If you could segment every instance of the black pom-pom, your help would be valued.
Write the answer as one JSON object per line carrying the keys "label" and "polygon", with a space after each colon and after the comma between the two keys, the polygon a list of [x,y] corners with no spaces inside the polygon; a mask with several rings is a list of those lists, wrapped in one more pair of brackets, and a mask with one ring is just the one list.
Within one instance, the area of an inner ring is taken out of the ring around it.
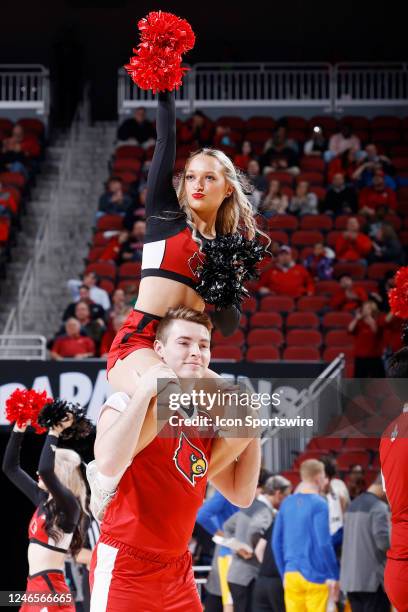
{"label": "black pom-pom", "polygon": [[60,437],[64,440],[86,438],[93,430],[93,424],[85,415],[84,409],[78,404],[70,403],[64,400],[57,399],[50,403],[46,404],[39,414],[38,422],[42,427],[51,428],[61,423],[69,414],[73,414],[73,422],[71,426],[62,431]]}
{"label": "black pom-pom", "polygon": [[218,236],[213,240],[207,241],[201,250],[205,257],[205,262],[198,269],[199,283],[196,290],[206,303],[215,305],[219,309],[234,306],[239,307],[242,300],[249,295],[243,283],[258,277],[256,266],[264,257],[267,253],[266,247],[256,240],[249,240],[239,233]]}

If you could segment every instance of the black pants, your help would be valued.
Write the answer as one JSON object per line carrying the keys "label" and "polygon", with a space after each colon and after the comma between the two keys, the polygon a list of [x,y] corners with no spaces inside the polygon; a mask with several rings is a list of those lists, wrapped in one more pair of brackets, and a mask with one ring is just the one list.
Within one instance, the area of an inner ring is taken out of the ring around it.
{"label": "black pants", "polygon": [[390,612],[391,606],[389,601],[381,585],[375,593],[363,592],[350,592],[347,594],[353,612]]}
{"label": "black pants", "polygon": [[205,596],[204,605],[204,612],[223,612],[222,597],[212,594],[207,591]]}
{"label": "black pants", "polygon": [[252,594],[255,583],[255,578],[246,586],[244,586],[233,583],[228,582],[228,583],[233,601],[233,606],[234,612],[252,612]]}
{"label": "black pants", "polygon": [[367,358],[355,357],[355,367],[354,378],[384,378],[385,375],[383,362],[380,357]]}
{"label": "black pants", "polygon": [[285,612],[284,593],[281,579],[259,575],[256,581],[253,591],[252,608],[251,612]]}

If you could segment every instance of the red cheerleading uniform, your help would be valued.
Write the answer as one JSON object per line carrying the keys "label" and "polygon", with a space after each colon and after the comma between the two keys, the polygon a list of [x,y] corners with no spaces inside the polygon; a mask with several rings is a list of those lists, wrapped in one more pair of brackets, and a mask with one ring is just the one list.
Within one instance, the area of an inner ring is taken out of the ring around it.
{"label": "red cheerleading uniform", "polygon": [[385,590],[391,602],[399,612],[408,612],[408,472],[406,468],[408,460],[408,413],[404,412],[388,426],[382,437],[380,445],[380,453],[381,467],[385,489],[391,510],[391,546],[387,553],[387,560],[384,577]]}
{"label": "red cheerleading uniform", "polygon": [[192,534],[197,512],[204,499],[213,438],[196,437],[191,428],[171,427],[167,424],[162,433],[135,457],[120,481],[116,494],[107,509],[101,527],[101,535],[92,557],[90,577],[92,590],[91,612],[187,612],[197,612],[202,610],[194,580],[188,543]]}
{"label": "red cheerleading uniform", "polygon": [[[12,431],[3,460],[3,470],[9,479],[37,506],[28,527],[28,536],[30,544],[36,544],[54,551],[67,554],[71,543],[74,531],[80,517],[80,508],[79,503],[75,496],[59,481],[54,472],[55,453],[51,447],[58,445],[58,437],[47,435],[40,458],[39,467],[40,474],[48,490],[40,489],[37,483],[25,472],[20,468],[19,459],[21,444],[24,434]],[[66,582],[63,571],[58,569],[47,569],[27,577],[26,595],[37,594],[56,597],[53,602],[25,602],[21,609],[25,612],[38,612],[43,609],[49,612],[75,612],[74,599]],[[62,537],[55,539],[48,534],[45,528],[46,518],[46,510],[45,505],[50,492],[55,502],[58,515],[58,527]]]}

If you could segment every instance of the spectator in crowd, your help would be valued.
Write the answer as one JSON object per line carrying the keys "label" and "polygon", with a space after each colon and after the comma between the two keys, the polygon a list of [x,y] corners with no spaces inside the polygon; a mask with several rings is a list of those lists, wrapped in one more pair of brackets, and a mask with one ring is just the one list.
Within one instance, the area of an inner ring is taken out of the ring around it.
{"label": "spectator in crowd", "polygon": [[252,193],[247,196],[251,203],[254,211],[256,211],[259,209],[262,198],[264,194],[268,189],[269,185],[268,181],[265,176],[261,174],[259,162],[254,159],[249,161],[247,168],[247,174],[250,185],[253,189]]}
{"label": "spectator in crowd", "polygon": [[87,336],[81,335],[81,326],[79,321],[74,318],[66,320],[65,327],[65,335],[57,337],[52,346],[50,354],[52,359],[59,360],[66,358],[71,358],[82,359],[95,356],[95,345],[92,339]]}
{"label": "spectator in crowd", "polygon": [[372,250],[373,247],[371,239],[365,234],[360,231],[360,225],[358,219],[354,217],[350,217],[347,221],[346,229],[339,235],[336,241],[335,248],[336,256],[339,262],[356,262],[364,264],[367,264],[367,257]]}
{"label": "spectator in crowd", "polygon": [[337,173],[333,176],[331,184],[328,188],[321,211],[336,216],[343,214],[351,214],[356,212],[357,208],[357,195],[353,186],[347,184],[342,173]]}
{"label": "spectator in crowd", "polygon": [[329,514],[327,502],[321,496],[326,483],[324,466],[320,461],[310,459],[303,462],[300,467],[301,482],[296,493],[284,500],[276,517],[273,531],[272,544],[275,560],[284,584],[285,605],[287,612],[294,612],[300,610],[312,610],[316,612],[325,612],[329,599],[336,601],[338,597],[338,582],[339,570],[329,530]]}
{"label": "spectator in crowd", "polygon": [[297,214],[300,216],[307,215],[318,215],[318,199],[315,193],[310,191],[310,186],[308,181],[302,180],[297,183],[294,196],[291,198],[288,210],[290,213]]}
{"label": "spectator in crowd", "polygon": [[358,465],[355,465],[350,468],[349,472],[346,477],[346,483],[349,493],[351,501],[352,500],[362,493],[366,488],[366,483],[362,466]]}
{"label": "spectator in crowd", "polygon": [[0,180],[0,215],[8,218],[12,218],[14,216],[18,213],[18,204],[13,194],[3,185]]}
{"label": "spectator in crowd", "polygon": [[364,378],[368,377],[379,378],[384,377],[384,367],[382,359],[382,335],[384,324],[384,315],[380,314],[376,303],[368,299],[356,313],[354,318],[350,323],[348,327],[349,333],[354,335],[354,364],[355,362],[354,375],[357,378]]}
{"label": "spectator in crowd", "polygon": [[182,125],[179,136],[180,143],[184,144],[188,144],[192,146],[192,149],[206,146],[210,144],[212,140],[212,130],[210,121],[201,110],[196,110],[190,119],[186,123]]}
{"label": "spectator in crowd", "polygon": [[125,144],[128,144],[140,146],[146,149],[154,145],[156,136],[154,127],[152,122],[147,119],[146,114],[146,109],[143,107],[139,107],[135,109],[133,118],[126,119],[119,128],[117,134],[118,146]]}
{"label": "spectator in crowd", "polygon": [[[232,605],[232,600],[226,578],[229,566],[231,562],[231,550],[224,546],[217,545],[212,558],[211,569],[205,587],[206,591],[205,606],[205,610],[210,611],[223,610],[223,607]],[[197,513],[197,522],[211,537],[216,536],[224,536],[223,525],[229,518],[240,509],[230,502],[219,492],[215,491],[213,495],[208,499],[204,503]]]}
{"label": "spectator in crowd", "polygon": [[282,192],[280,181],[273,179],[269,183],[269,188],[260,205],[260,211],[265,217],[269,218],[277,214],[285,214],[289,204],[287,195]]}
{"label": "spectator in crowd", "polygon": [[123,180],[119,177],[111,177],[108,181],[106,187],[106,192],[100,197],[98,210],[100,214],[121,215],[125,215],[132,206],[132,201],[129,195],[125,194],[123,190]]}
{"label": "spectator in crowd", "polygon": [[107,328],[112,330],[113,320],[114,318],[123,314],[126,313],[129,308],[129,304],[127,304],[126,299],[125,292],[123,288],[116,288],[112,295],[112,305],[107,314]]}
{"label": "spectator in crowd", "polygon": [[272,514],[269,499],[263,495],[264,489],[268,481],[262,484],[262,489],[250,507],[235,513],[228,520],[224,522],[224,533],[227,538],[232,537],[247,546],[233,552],[232,558],[227,577],[229,586],[233,601],[234,612],[249,612],[251,608],[252,595],[256,577],[259,571],[259,563],[253,552],[252,533],[251,528],[251,520],[257,512],[263,510],[266,505]]}
{"label": "spectator in crowd", "polygon": [[92,320],[90,305],[85,301],[79,300],[75,306],[75,317],[79,322],[81,326],[81,330],[89,337],[93,340],[96,346],[98,347],[105,329],[105,323],[103,319],[98,319]]}
{"label": "spectator in crowd", "polygon": [[329,140],[328,150],[325,152],[324,157],[326,162],[330,162],[330,160],[342,154],[349,149],[359,152],[361,148],[361,144],[359,138],[355,135],[352,132],[351,126],[347,124],[343,124],[339,132],[332,135]]}
{"label": "spectator in crowd", "polygon": [[13,128],[11,136],[3,141],[2,149],[2,153],[0,157],[0,171],[6,171],[19,172],[28,178],[30,164],[35,163],[36,158],[40,157],[41,149],[38,141],[35,136],[25,136],[24,129],[21,125],[17,124]]}
{"label": "spectator in crowd", "polygon": [[329,528],[333,546],[337,554],[340,551],[343,538],[344,514],[350,500],[347,488],[344,482],[336,477],[336,462],[333,457],[328,456],[320,458],[324,466],[327,482],[324,491],[328,503],[329,515]]}
{"label": "spectator in crowd", "polygon": [[280,150],[282,147],[286,149],[292,149],[297,155],[299,152],[299,148],[297,143],[293,139],[289,139],[287,135],[287,128],[284,123],[280,122],[280,123],[275,130],[271,138],[267,140],[264,146],[264,152],[270,149],[274,149]]}
{"label": "spectator in crowd", "polygon": [[389,214],[397,211],[397,201],[395,192],[390,188],[385,186],[384,174],[381,170],[373,176],[372,187],[366,187],[361,190],[359,196],[359,212],[368,216],[373,216],[379,207],[386,207]]}
{"label": "spectator in crowd", "polygon": [[265,485],[263,495],[266,507],[260,509],[251,519],[249,527],[250,537],[256,558],[260,564],[259,572],[255,583],[251,610],[255,612],[263,610],[270,610],[274,612],[285,612],[283,585],[273,554],[271,545],[274,520],[283,500],[291,493],[292,485],[286,478],[278,475],[270,477]]}
{"label": "spectator in crowd", "polygon": [[403,338],[406,320],[396,316],[392,312],[388,312],[385,316],[383,334],[383,344],[385,361],[404,346]]}
{"label": "spectator in crowd", "polygon": [[214,147],[217,148],[224,146],[234,148],[237,146],[236,137],[229,126],[223,125],[218,125],[215,130],[215,133],[213,143]]}
{"label": "spectator in crowd", "polygon": [[120,251],[122,246],[129,238],[129,233],[127,230],[116,232],[109,240],[104,249],[98,256],[98,261],[103,261],[118,262]]}
{"label": "spectator in crowd", "polygon": [[333,273],[333,268],[334,252],[323,244],[320,242],[314,245],[313,252],[305,258],[303,264],[311,276],[315,281],[326,280],[331,280]]}
{"label": "spectator in crowd", "polygon": [[359,308],[368,298],[367,293],[364,288],[356,286],[355,285],[353,280],[349,274],[343,274],[339,279],[340,287],[334,293],[330,302],[330,308],[334,310],[353,312]]}
{"label": "spectator in crowd", "polygon": [[126,316],[125,314],[119,314],[112,319],[110,327],[105,329],[100,342],[99,353],[101,358],[107,358],[110,348],[116,334],[125,320]]}
{"label": "spectator in crowd", "polygon": [[236,154],[234,158],[234,165],[238,168],[243,171],[247,170],[249,164],[253,157],[253,153],[252,146],[251,142],[247,140],[244,140],[241,146],[240,153]]}
{"label": "spectator in crowd", "polygon": [[303,265],[294,263],[290,246],[282,245],[279,250],[276,263],[262,274],[258,284],[260,294],[288,295],[295,298],[304,295],[313,295],[315,290],[314,282],[312,277]]}
{"label": "spectator in crowd", "polygon": [[127,240],[124,241],[121,245],[118,258],[118,263],[119,265],[126,262],[142,262],[142,254],[145,234],[146,232],[146,221],[143,219],[135,219],[132,230]]}
{"label": "spectator in crowd", "polygon": [[[261,159],[261,164],[263,168],[264,175],[270,172],[286,172],[293,175],[297,175],[300,171],[299,166],[298,155],[294,147],[288,144],[288,142],[284,136],[278,131],[268,148],[267,145]],[[281,128],[278,130],[282,130],[285,128]]]}
{"label": "spectator in crowd", "polygon": [[327,174],[328,178],[328,182],[331,183],[335,174],[342,173],[348,183],[349,182],[353,181],[354,174],[357,168],[358,164],[357,159],[357,155],[356,151],[352,149],[348,149],[341,154],[330,161],[328,168]]}
{"label": "spectator in crowd", "polygon": [[365,147],[364,151],[361,152],[361,158],[360,160],[361,164],[380,164],[381,169],[388,175],[394,174],[394,168],[390,159],[386,156],[378,153],[378,147],[373,143],[368,143]]}
{"label": "spectator in crowd", "polygon": [[389,290],[395,287],[395,272],[389,269],[385,274],[380,280],[378,284],[378,291],[374,291],[370,293],[370,299],[373,299],[377,304],[379,308],[382,312],[389,312],[389,298],[388,296]]}
{"label": "spectator in crowd", "polygon": [[390,514],[386,501],[386,496],[379,475],[373,484],[352,501],[345,515],[344,535],[341,562],[340,582],[342,591],[346,593],[351,606],[352,612],[358,612],[365,610],[372,612],[390,612],[390,603],[384,591],[384,572],[386,560],[386,553],[390,545]]}
{"label": "spectator in crowd", "polygon": [[135,220],[141,219],[145,219],[146,214],[145,207],[146,200],[147,194],[147,187],[145,181],[139,185],[137,192],[136,199],[136,204],[128,208],[124,218],[123,226],[129,231],[131,231]]}
{"label": "spectator in crowd", "polygon": [[311,134],[310,139],[305,142],[303,151],[305,156],[322,157],[324,153],[327,149],[327,140],[324,135],[323,130],[321,126],[317,125],[313,127]]}
{"label": "spectator in crowd", "polygon": [[64,312],[63,317],[63,321],[65,321],[69,318],[75,317],[75,311],[77,304],[81,302],[85,302],[89,305],[90,311],[90,315],[92,320],[100,319],[104,321],[106,312],[104,310],[100,305],[95,303],[91,300],[89,287],[86,285],[81,285],[79,288],[79,302],[73,302],[68,305]]}
{"label": "spectator in crowd", "polygon": [[[389,164],[381,161],[375,161],[369,158],[365,158],[358,166],[354,172],[352,177],[354,181],[357,181],[359,188],[370,187],[373,185],[373,179],[375,175],[384,172],[384,180],[385,186],[395,190],[397,186],[395,180],[389,173],[392,168],[388,158],[381,156],[382,158],[387,160]],[[367,145],[370,147],[375,147],[375,145]],[[375,156],[379,159],[380,156]]]}
{"label": "spectator in crowd", "polygon": [[71,292],[74,301],[78,301],[80,297],[79,294],[79,287],[84,284],[89,287],[90,297],[93,302],[102,306],[102,308],[106,311],[110,309],[110,301],[108,293],[103,289],[98,286],[99,280],[97,274],[93,272],[89,272],[84,275],[82,280],[70,279],[67,284],[68,288]]}
{"label": "spectator in crowd", "polygon": [[370,263],[379,262],[392,262],[400,265],[404,263],[404,250],[392,225],[388,223],[382,223],[376,233],[373,243],[373,251],[370,255]]}

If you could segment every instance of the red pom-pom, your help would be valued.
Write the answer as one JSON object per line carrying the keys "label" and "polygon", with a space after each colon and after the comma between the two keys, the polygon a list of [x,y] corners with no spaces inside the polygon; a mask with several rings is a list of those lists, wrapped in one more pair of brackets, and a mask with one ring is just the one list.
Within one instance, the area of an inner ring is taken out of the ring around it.
{"label": "red pom-pom", "polygon": [[398,270],[395,277],[395,287],[389,290],[388,294],[391,311],[394,315],[403,318],[408,318],[408,265]]}
{"label": "red pom-pom", "polygon": [[195,42],[195,36],[189,22],[170,13],[160,11],[149,13],[146,18],[141,19],[138,24],[141,40],[138,48],[133,50],[136,55],[130,58],[130,63],[125,67],[132,79],[141,89],[158,91],[179,89],[184,74],[188,69],[181,66],[182,54],[191,49]]}
{"label": "red pom-pom", "polygon": [[40,393],[32,389],[26,390],[16,389],[6,401],[6,419],[13,424],[14,420],[20,428],[30,421],[37,434],[43,433],[47,430],[37,424],[38,416],[45,404],[51,402],[52,398],[48,397],[46,391]]}

